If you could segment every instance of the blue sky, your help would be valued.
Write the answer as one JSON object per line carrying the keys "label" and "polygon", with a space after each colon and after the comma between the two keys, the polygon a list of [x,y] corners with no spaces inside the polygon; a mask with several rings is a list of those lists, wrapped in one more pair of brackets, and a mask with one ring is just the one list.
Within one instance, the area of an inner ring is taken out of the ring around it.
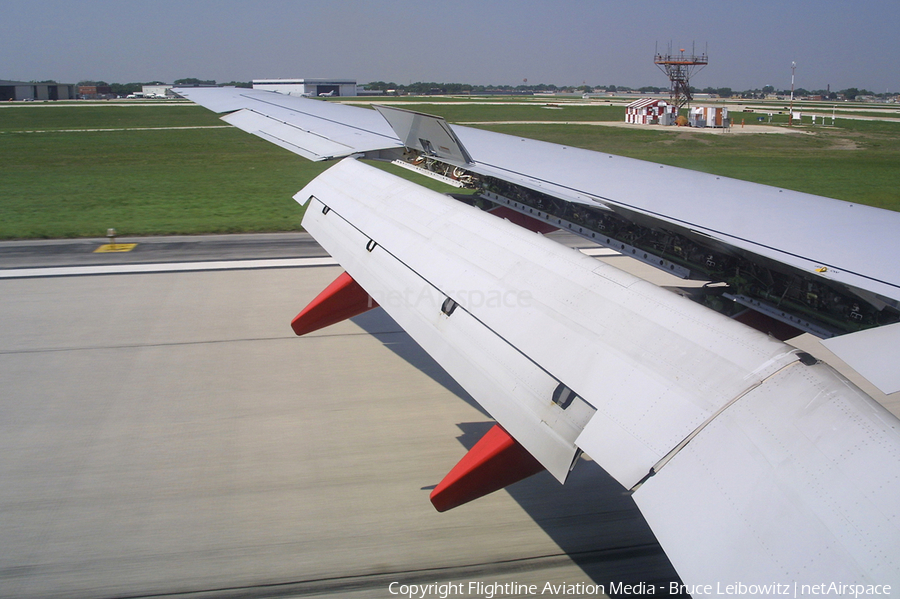
{"label": "blue sky", "polygon": [[789,89],[792,61],[796,61],[796,86],[812,89],[859,87],[877,92],[900,91],[900,2],[884,0],[719,1],[512,0],[417,0],[251,0],[0,0],[5,32],[0,38],[0,79],[129,82],[193,77],[223,81],[276,77],[348,77],[363,83],[376,80],[400,82],[429,81],[486,84],[552,83],[558,85],[667,85],[667,79],[652,62],[655,46],[708,50],[710,63],[691,80],[696,87],[729,87],[740,90],[768,85]]}

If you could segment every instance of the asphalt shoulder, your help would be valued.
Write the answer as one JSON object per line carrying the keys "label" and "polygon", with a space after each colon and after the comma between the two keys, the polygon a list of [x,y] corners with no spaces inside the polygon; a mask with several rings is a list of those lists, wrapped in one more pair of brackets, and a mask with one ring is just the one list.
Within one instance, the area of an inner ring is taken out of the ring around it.
{"label": "asphalt shoulder", "polygon": [[[47,240],[0,241],[0,269],[43,268],[82,266],[161,264],[190,262],[260,260],[327,257],[328,253],[306,232],[283,233],[140,237],[116,238],[116,249],[128,251],[101,251],[110,244],[107,238],[91,238]],[[565,245],[578,248],[597,247],[593,243],[567,232],[557,231],[547,236]]]}
{"label": "asphalt shoulder", "polygon": [[[108,248],[109,240],[105,238],[92,238],[47,240],[0,241],[0,269],[33,268],[73,266],[96,266],[130,264],[150,264],[234,260],[285,259],[329,256],[326,251],[307,233],[303,232],[284,233],[141,237],[118,237],[114,248]],[[120,251],[102,251],[112,249]]]}

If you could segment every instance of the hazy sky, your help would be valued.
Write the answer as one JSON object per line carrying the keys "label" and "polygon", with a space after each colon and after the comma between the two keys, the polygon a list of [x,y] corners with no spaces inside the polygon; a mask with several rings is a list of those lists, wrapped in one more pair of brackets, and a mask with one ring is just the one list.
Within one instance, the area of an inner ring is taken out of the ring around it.
{"label": "hazy sky", "polygon": [[190,78],[245,81],[271,77],[347,77],[362,83],[379,80],[403,83],[426,81],[516,85],[522,82],[582,85],[667,86],[667,79],[652,62],[655,47],[708,50],[710,64],[692,78],[695,87],[730,87],[738,90],[768,86],[790,88],[791,62],[796,61],[796,87],[838,90],[853,86],[879,92],[900,90],[900,3],[896,0],[693,1],[621,0],[440,0],[248,0],[0,0],[5,30],[0,37],[0,79],[128,82]]}

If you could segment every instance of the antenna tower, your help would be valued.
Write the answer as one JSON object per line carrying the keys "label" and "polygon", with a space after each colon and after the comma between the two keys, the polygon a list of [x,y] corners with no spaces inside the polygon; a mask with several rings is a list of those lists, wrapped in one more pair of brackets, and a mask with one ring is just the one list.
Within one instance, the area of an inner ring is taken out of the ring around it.
{"label": "antenna tower", "polygon": [[662,54],[657,49],[655,53],[654,62],[669,78],[671,85],[671,97],[673,102],[679,110],[690,103],[692,96],[690,89],[690,77],[709,63],[706,51],[698,56],[693,48],[691,54],[685,54],[685,49],[680,49],[679,53],[674,53],[670,42],[667,54]]}

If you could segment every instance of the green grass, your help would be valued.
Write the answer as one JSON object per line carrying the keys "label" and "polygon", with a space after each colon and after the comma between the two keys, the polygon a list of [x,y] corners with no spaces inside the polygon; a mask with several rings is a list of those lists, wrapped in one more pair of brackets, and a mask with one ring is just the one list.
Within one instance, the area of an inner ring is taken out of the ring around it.
{"label": "green grass", "polygon": [[162,104],[158,106],[137,105],[124,103],[111,103],[107,104],[62,105],[50,104],[34,104],[26,106],[0,107],[0,132],[36,130],[58,130],[112,128],[168,127],[224,125],[215,114],[195,104]]}
{"label": "green grass", "polygon": [[402,108],[443,117],[449,122],[524,121],[624,121],[625,107],[601,104],[593,105],[572,105],[560,104],[550,108],[539,105],[514,104],[510,105],[460,104],[447,105],[439,104],[432,105],[410,103]]}
{"label": "green grass", "polygon": [[[310,162],[235,129],[176,130],[57,133],[2,133],[0,142],[0,238],[55,238],[105,235],[107,228],[115,227],[120,236],[299,230],[302,212],[291,196],[329,165]],[[193,110],[202,122],[207,115]],[[65,109],[46,109],[54,113]]]}
{"label": "green grass", "polygon": [[[125,128],[208,127],[223,124],[213,113],[192,105],[131,106],[51,105],[0,107],[0,239],[102,236],[113,226],[120,236],[299,230],[303,212],[291,196],[332,163],[313,163],[238,130],[214,128],[129,131]],[[668,129],[659,131],[573,124],[526,124],[482,126],[497,131],[670,164],[896,210],[900,210],[900,123],[840,120],[837,128],[800,128],[813,135],[707,135]],[[623,120],[623,106],[567,106],[558,111],[529,105],[412,105],[408,108],[445,116],[452,122],[489,121],[584,121]],[[391,171],[444,192],[451,189],[398,168]],[[100,132],[63,130],[122,129]]]}

